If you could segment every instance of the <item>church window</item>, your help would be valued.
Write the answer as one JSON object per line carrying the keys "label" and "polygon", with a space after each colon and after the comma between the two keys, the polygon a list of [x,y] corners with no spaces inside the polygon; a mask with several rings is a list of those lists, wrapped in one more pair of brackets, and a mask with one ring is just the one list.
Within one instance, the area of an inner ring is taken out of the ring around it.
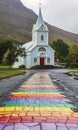
{"label": "church window", "polygon": [[44,29],[43,24],[40,29],[41,30],[43,31]]}
{"label": "church window", "polygon": [[44,36],[42,34],[41,36],[41,41],[45,40],[44,39]]}
{"label": "church window", "polygon": [[45,51],[47,50],[43,47],[41,47],[37,50],[40,51]]}
{"label": "church window", "polygon": [[40,55],[40,57],[46,57],[45,53],[42,52]]}
{"label": "church window", "polygon": [[50,63],[50,58],[47,58],[47,62]]}
{"label": "church window", "polygon": [[35,56],[34,61],[35,62],[37,62],[37,58]]}
{"label": "church window", "polygon": [[43,26],[41,29],[44,30]]}

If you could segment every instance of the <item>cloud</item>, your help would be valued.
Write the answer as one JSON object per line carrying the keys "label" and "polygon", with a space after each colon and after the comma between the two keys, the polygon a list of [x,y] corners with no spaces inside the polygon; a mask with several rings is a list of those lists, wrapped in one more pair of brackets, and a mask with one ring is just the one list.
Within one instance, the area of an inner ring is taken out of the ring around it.
{"label": "cloud", "polygon": [[[49,23],[54,26],[61,28],[61,29],[75,33],[77,33],[78,35],[78,27],[77,29],[78,25],[78,0],[40,0],[40,1],[42,4],[42,13],[45,21]],[[33,10],[38,13],[38,8],[39,0],[21,0],[25,5]]]}

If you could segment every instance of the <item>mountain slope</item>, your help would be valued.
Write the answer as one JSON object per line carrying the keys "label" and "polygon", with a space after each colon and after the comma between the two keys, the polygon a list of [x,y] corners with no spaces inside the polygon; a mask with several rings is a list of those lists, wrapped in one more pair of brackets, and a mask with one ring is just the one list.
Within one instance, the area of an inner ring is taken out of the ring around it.
{"label": "mountain slope", "polygon": [[31,32],[32,26],[34,22],[36,19],[36,14],[27,8],[25,8],[21,2],[19,1],[21,0],[0,0],[0,26],[1,24],[0,29],[0,37],[14,39],[20,41],[29,41],[31,38]]}
{"label": "mountain slope", "polygon": [[[5,38],[11,39],[22,42],[27,42],[31,40],[31,33],[33,24],[36,22],[37,16],[33,11],[27,8],[22,4],[20,0],[0,0],[0,38],[3,39],[7,39]],[[70,33],[62,30],[58,28],[54,27],[50,25],[48,25],[50,31],[49,35],[50,35],[49,39],[50,43],[54,40],[57,40],[55,39],[60,38],[69,43],[78,43],[78,35],[76,34]]]}

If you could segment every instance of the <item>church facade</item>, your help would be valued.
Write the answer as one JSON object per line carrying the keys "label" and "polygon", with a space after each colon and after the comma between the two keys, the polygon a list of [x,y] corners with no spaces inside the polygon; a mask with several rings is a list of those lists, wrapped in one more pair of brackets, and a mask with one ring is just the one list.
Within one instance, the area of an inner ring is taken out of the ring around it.
{"label": "church facade", "polygon": [[49,32],[48,28],[43,19],[41,11],[41,6],[39,9],[39,14],[37,19],[36,24],[33,25],[32,32],[32,41],[23,45],[22,47],[25,48],[26,54],[26,56],[24,57],[20,57],[19,55],[18,60],[18,62],[15,62],[13,65],[14,68],[18,68],[20,65],[24,65],[27,67],[25,68],[30,68],[37,65],[54,65],[54,51],[48,44],[48,36]]}

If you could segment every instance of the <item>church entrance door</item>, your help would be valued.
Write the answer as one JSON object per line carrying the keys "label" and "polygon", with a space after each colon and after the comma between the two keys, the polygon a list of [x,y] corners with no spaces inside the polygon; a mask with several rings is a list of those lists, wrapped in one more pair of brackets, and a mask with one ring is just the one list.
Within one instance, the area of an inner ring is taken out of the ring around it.
{"label": "church entrance door", "polygon": [[40,65],[44,65],[44,58],[40,58]]}

